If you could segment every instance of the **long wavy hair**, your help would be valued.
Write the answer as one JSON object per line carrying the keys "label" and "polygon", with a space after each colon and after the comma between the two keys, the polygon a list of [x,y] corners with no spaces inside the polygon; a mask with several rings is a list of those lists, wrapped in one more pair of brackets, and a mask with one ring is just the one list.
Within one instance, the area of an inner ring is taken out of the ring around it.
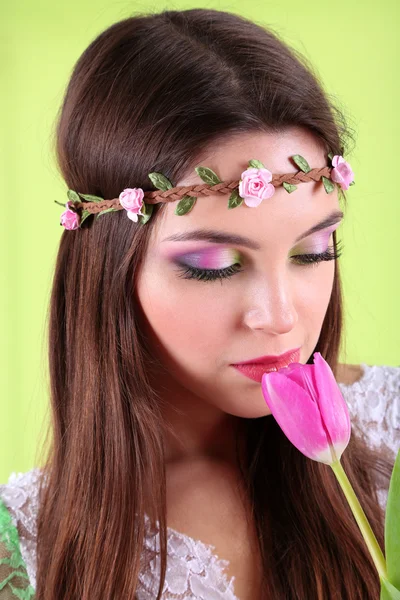
{"label": "long wavy hair", "polygon": [[[79,230],[62,232],[56,261],[48,317],[48,332],[51,417],[44,448],[37,535],[37,599],[44,600],[136,599],[147,515],[160,524],[161,575],[154,597],[161,599],[166,570],[166,478],[161,401],[148,376],[156,364],[143,334],[134,285],[156,221],[167,205],[157,204],[147,225],[133,224],[123,211],[88,218]],[[203,150],[239,132],[279,132],[294,125],[310,131],[326,151],[346,155],[355,135],[342,111],[323,89],[316,73],[301,54],[287,46],[276,32],[232,13],[207,8],[134,15],[110,26],[91,42],[74,67],[55,126],[55,154],[67,188],[108,199],[117,197],[123,188],[135,186],[154,191],[147,173],[162,172],[174,184],[192,169]],[[377,600],[380,580],[358,527],[330,467],[308,459],[290,443],[273,418],[243,419],[246,452],[241,471],[257,533],[263,576],[260,598],[279,600]],[[382,548],[384,528],[383,512],[378,503],[376,480],[379,474],[388,482],[393,463],[369,449],[354,431],[341,461]],[[333,289],[316,349],[321,353],[336,375],[343,325],[340,273],[336,262]]]}

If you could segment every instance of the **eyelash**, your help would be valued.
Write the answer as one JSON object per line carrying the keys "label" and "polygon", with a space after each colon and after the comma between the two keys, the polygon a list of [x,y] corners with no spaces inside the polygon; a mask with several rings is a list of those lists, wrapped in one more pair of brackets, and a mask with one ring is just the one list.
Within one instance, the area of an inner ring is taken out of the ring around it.
{"label": "eyelash", "polygon": [[[202,270],[195,267],[186,266],[182,267],[178,266],[178,268],[181,272],[178,276],[185,279],[196,279],[202,281],[215,281],[218,279],[222,280],[230,277],[242,271],[243,269],[235,264],[223,269]],[[300,266],[315,267],[321,262],[326,261],[336,260],[341,256],[343,249],[342,240],[339,240],[336,246],[336,250],[334,247],[330,247],[322,253],[297,255],[295,258],[299,259]]]}

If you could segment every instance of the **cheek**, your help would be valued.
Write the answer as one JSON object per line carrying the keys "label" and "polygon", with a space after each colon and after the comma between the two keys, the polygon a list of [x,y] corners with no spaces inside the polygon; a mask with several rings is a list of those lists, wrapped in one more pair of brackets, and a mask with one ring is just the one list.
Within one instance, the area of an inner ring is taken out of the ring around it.
{"label": "cheek", "polygon": [[173,273],[166,275],[162,268],[150,267],[144,268],[137,282],[137,298],[147,321],[146,326],[152,342],[157,345],[157,350],[162,356],[163,360],[174,359],[182,365],[193,365],[193,362],[206,364],[209,359],[214,363],[224,346],[228,328],[229,311],[226,306],[226,295],[219,282],[209,283],[183,280]]}
{"label": "cheek", "polygon": [[297,298],[298,304],[299,318],[306,330],[316,336],[315,342],[317,341],[328,306],[332,291],[335,269],[334,261],[321,263],[316,269],[315,267],[315,272],[307,277],[303,276],[301,283],[297,288],[298,290]]}

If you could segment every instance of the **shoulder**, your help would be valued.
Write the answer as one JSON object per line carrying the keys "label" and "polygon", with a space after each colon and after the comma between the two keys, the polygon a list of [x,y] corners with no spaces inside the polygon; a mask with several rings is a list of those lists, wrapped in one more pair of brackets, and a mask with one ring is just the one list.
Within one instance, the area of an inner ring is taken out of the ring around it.
{"label": "shoulder", "polygon": [[26,472],[12,472],[8,479],[7,483],[0,484],[0,497],[8,509],[13,518],[14,522],[18,525],[20,523],[24,525],[25,529],[28,533],[33,533],[33,524],[32,517],[35,517],[38,509],[39,493],[39,488],[41,471],[38,467]]}
{"label": "shoulder", "polygon": [[360,365],[344,364],[338,364],[336,379],[342,390],[358,395],[362,394],[375,393],[375,396],[387,400],[397,400],[400,393],[400,366],[376,365],[369,365],[365,363],[358,364]]}
{"label": "shoulder", "polygon": [[337,368],[337,372],[336,379],[338,383],[342,383],[348,385],[350,385],[361,379],[364,371],[360,364],[344,364],[340,363]]}
{"label": "shoulder", "polygon": [[0,504],[1,508],[0,535],[2,540],[10,540],[10,533],[14,543],[14,550],[21,553],[21,559],[26,567],[29,579],[34,587],[35,583],[36,555],[36,521],[39,505],[39,487],[42,472],[37,467],[29,471],[21,473],[11,473],[7,482],[0,485]]}
{"label": "shoulder", "polygon": [[378,450],[382,450],[388,453],[391,458],[395,457],[400,447],[400,366],[372,365],[361,363],[362,375],[351,383],[343,383],[338,379],[339,386],[347,403],[353,425],[361,432],[362,436],[366,438],[370,446]]}
{"label": "shoulder", "polygon": [[[363,372],[359,379],[350,384],[338,383],[348,407],[352,426],[366,443],[381,456],[387,458],[393,465],[400,447],[400,366],[374,365],[360,364]],[[383,480],[379,482],[380,476],[378,476],[378,497],[381,507],[385,509],[387,498],[389,481]]]}
{"label": "shoulder", "polygon": [[3,500],[0,497],[0,598],[6,600],[13,598],[23,598],[27,600],[34,598],[34,589],[30,582],[25,562],[22,556],[20,542],[17,529]]}
{"label": "shoulder", "polygon": [[369,365],[365,363],[359,364],[339,364],[337,368],[336,379],[344,391],[348,387],[357,392],[370,390],[379,392],[380,397],[396,399],[399,397],[400,389],[400,366],[376,365]]}

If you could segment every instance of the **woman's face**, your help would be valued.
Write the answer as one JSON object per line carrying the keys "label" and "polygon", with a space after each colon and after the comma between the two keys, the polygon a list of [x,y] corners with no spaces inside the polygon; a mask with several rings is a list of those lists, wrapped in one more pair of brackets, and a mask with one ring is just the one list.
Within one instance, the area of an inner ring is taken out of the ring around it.
{"label": "woman's face", "polygon": [[[174,215],[177,202],[169,203],[155,228],[145,260],[138,274],[136,295],[145,319],[144,326],[153,352],[167,368],[168,375],[160,374],[159,382],[171,402],[208,406],[227,414],[248,418],[255,418],[271,414],[261,392],[261,384],[240,373],[232,364],[246,361],[262,355],[278,355],[301,346],[299,362],[306,363],[317,344],[332,290],[335,266],[334,260],[302,265],[300,255],[321,253],[333,246],[332,232],[340,225],[340,214],[330,226],[296,241],[308,230],[340,209],[337,188],[327,195],[322,182],[302,182],[290,195],[282,186],[277,188],[273,196],[254,208],[243,205],[227,210],[228,195],[200,196],[193,209],[184,216]],[[273,173],[296,172],[290,155],[301,154],[312,168],[327,166],[327,160],[312,135],[296,127],[279,134],[254,133],[238,136],[214,148],[194,166],[209,166],[223,181],[239,179],[251,159],[258,159]],[[235,243],[192,240],[180,241],[167,240],[172,236],[191,233],[198,229],[249,239],[254,247],[250,248],[244,243]],[[184,278],[191,267],[202,270],[229,270],[233,276],[208,281]],[[187,185],[202,182],[194,170],[174,185]]]}

